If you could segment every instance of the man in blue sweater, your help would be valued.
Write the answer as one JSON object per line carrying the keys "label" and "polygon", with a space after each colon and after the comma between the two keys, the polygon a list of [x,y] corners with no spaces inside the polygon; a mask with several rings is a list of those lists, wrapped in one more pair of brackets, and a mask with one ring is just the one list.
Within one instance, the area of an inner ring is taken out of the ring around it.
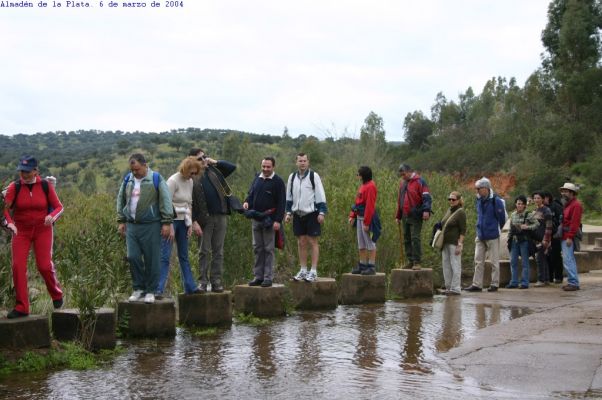
{"label": "man in blue sweater", "polygon": [[268,287],[272,286],[275,242],[275,232],[280,230],[285,211],[286,194],[284,181],[274,172],[275,162],[274,157],[265,157],[261,164],[261,173],[256,177],[251,185],[248,195],[243,204],[243,209],[254,211],[255,216],[252,222],[253,245],[255,257],[254,272],[254,279],[249,282],[249,286],[257,286]]}
{"label": "man in blue sweater", "polygon": [[475,269],[472,285],[464,289],[470,292],[478,292],[482,291],[483,276],[486,256],[489,253],[489,259],[492,265],[491,282],[488,292],[494,292],[498,290],[499,284],[499,263],[500,233],[506,221],[505,201],[493,192],[490,182],[485,176],[476,182],[477,198],[476,202],[477,220],[475,247],[475,257],[474,255]]}

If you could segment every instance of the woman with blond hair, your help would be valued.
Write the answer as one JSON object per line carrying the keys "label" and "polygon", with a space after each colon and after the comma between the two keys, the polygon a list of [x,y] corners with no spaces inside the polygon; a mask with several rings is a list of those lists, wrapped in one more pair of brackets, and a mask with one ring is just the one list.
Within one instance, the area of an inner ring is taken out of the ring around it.
{"label": "woman with blond hair", "polygon": [[448,195],[449,208],[446,212],[441,221],[443,238],[442,257],[442,267],[446,289],[445,295],[460,295],[461,291],[461,255],[463,248],[463,244],[466,233],[466,215],[463,206],[462,194],[457,191],[453,191]]}
{"label": "woman with blond hair", "polygon": [[[199,175],[203,172],[204,168],[203,164],[195,157],[189,156],[180,163],[177,173],[173,174],[167,181],[167,185],[172,196],[172,200],[176,216],[173,221],[174,239],[176,243],[179,262],[184,291],[187,294],[196,293],[196,281],[192,273],[188,256],[188,239],[192,233],[193,227],[191,215],[192,203],[193,178]],[[162,296],[167,280],[169,273],[169,265],[173,245],[169,239],[162,239],[161,248],[161,267],[157,295]],[[203,233],[199,227],[195,234],[200,235]]]}

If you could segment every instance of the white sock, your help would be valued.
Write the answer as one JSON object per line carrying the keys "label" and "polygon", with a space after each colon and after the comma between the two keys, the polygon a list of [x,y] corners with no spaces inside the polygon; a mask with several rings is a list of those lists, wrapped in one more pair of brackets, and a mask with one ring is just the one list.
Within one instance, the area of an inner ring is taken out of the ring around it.
{"label": "white sock", "polygon": [[300,269],[301,272],[307,272],[307,267],[305,266],[301,266]]}
{"label": "white sock", "polygon": [[313,272],[317,274],[317,266],[312,266],[311,268],[311,272]]}

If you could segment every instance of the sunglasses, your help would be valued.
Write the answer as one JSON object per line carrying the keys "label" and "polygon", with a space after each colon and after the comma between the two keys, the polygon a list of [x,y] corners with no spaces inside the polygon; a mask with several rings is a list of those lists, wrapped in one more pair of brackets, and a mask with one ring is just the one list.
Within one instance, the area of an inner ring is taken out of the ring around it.
{"label": "sunglasses", "polygon": [[448,198],[448,201],[456,201],[459,199],[453,198]]}

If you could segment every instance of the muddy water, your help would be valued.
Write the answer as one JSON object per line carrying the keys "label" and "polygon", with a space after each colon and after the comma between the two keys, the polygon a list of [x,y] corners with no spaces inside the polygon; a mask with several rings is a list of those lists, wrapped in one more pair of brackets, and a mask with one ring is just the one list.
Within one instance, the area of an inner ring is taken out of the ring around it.
{"label": "muddy water", "polygon": [[179,328],[174,340],[123,341],[125,352],[100,369],[88,371],[61,371],[44,374],[28,374],[0,379],[0,398],[15,399],[111,399],[140,398],[175,399],[270,398],[293,399],[308,398],[353,399],[376,398],[381,399],[406,398],[423,399],[456,398],[467,395],[507,398],[514,395],[480,387],[475,383],[455,377],[438,355],[468,339],[478,329],[519,317],[527,313],[527,309],[470,303],[470,298],[437,296],[434,300],[415,302],[388,302],[384,305],[366,306],[342,306],[329,312],[299,312],[292,316],[274,320],[269,326],[255,327],[236,323],[210,337],[197,337],[188,330]]}

